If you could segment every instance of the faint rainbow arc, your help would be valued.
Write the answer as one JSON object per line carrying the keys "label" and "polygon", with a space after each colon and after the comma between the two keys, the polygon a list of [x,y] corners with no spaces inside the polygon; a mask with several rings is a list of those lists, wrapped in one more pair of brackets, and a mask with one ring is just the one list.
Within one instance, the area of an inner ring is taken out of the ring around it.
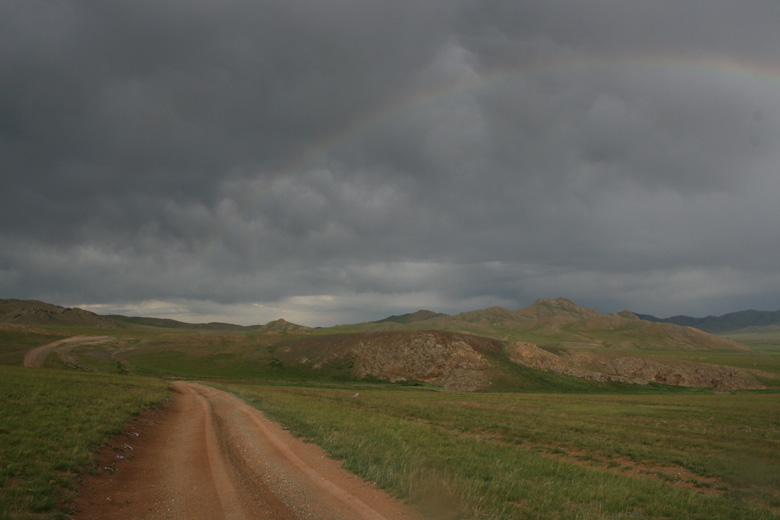
{"label": "faint rainbow arc", "polygon": [[215,241],[235,223],[239,220],[280,181],[302,171],[319,157],[355,137],[392,119],[397,115],[443,98],[489,86],[504,81],[579,69],[626,67],[642,67],[646,69],[677,69],[688,72],[696,71],[722,75],[733,75],[780,83],[780,65],[761,62],[741,60],[718,55],[678,55],[660,54],[632,55],[616,54],[584,57],[580,56],[544,61],[533,61],[493,69],[464,78],[458,78],[423,87],[379,105],[355,118],[336,130],[325,134],[302,147],[259,183],[260,187],[246,192],[235,203],[236,209],[232,218],[226,219],[212,232],[210,242]]}

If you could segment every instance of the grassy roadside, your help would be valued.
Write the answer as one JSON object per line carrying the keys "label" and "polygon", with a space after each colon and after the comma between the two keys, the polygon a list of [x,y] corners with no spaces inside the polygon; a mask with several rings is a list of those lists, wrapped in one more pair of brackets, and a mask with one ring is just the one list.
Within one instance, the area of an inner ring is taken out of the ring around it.
{"label": "grassy roadside", "polygon": [[111,436],[119,432],[127,421],[143,409],[165,398],[167,384],[159,380],[105,374],[0,366],[0,519],[6,520],[67,518],[67,512],[57,508],[76,490],[77,473],[90,470],[94,463],[93,452]]}
{"label": "grassy roadside", "polygon": [[770,393],[727,395],[654,395],[466,394],[408,389],[361,389],[359,399],[353,399],[354,390],[297,386],[220,385],[236,393],[290,428],[293,432],[320,445],[336,458],[343,459],[346,468],[419,505],[433,518],[519,519],[524,518],[621,518],[771,519],[780,517],[780,411],[776,405],[778,395]]}

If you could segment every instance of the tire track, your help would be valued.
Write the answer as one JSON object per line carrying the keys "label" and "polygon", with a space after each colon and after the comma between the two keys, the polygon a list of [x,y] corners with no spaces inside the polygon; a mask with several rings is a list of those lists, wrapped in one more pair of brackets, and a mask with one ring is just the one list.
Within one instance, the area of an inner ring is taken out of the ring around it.
{"label": "tire track", "polygon": [[175,397],[159,421],[145,433],[127,461],[116,465],[118,471],[106,472],[87,480],[75,505],[80,510],[77,519],[224,519],[411,520],[420,520],[415,512],[367,482],[342,469],[339,463],[327,457],[319,447],[302,442],[239,398],[211,387],[189,382],[174,382]]}
{"label": "tire track", "polygon": [[[193,391],[201,407],[203,418],[203,429],[205,436],[205,443],[206,455],[211,474],[212,485],[216,491],[219,502],[219,508],[223,511],[231,511],[231,518],[238,520],[245,520],[246,516],[233,479],[227,470],[225,458],[222,453],[217,438],[217,432],[215,428],[213,405],[206,397],[199,393]],[[185,390],[192,392],[190,387]]]}
{"label": "tire track", "polygon": [[76,346],[99,343],[112,340],[110,336],[73,336],[34,348],[26,353],[23,362],[23,366],[28,367],[33,367],[37,368],[42,367],[49,352],[59,347],[68,345],[71,349]]}

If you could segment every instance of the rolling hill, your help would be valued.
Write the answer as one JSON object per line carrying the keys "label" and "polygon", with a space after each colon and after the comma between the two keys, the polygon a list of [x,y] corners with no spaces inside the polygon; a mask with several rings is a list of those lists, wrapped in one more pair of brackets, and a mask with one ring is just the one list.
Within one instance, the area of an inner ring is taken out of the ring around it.
{"label": "rolling hill", "polygon": [[26,325],[45,325],[78,326],[102,328],[125,328],[125,325],[114,319],[77,308],[68,308],[34,300],[0,299],[0,323],[10,323]]}
{"label": "rolling hill", "polygon": [[[507,341],[524,341],[552,347],[598,347],[619,349],[670,350],[706,350],[749,351],[747,347],[736,342],[684,326],[646,321],[627,311],[603,315],[594,309],[583,308],[567,298],[540,299],[527,307],[512,311],[502,307],[495,307],[462,313],[454,316],[435,313],[424,319],[386,319],[368,323],[337,327],[333,330],[367,331],[390,330],[443,330],[484,336]],[[427,311],[418,311],[418,316]]]}
{"label": "rolling hill", "polygon": [[[452,390],[580,388],[584,384],[639,384],[658,383],[728,390],[763,387],[773,376],[722,363],[705,363],[706,359],[738,359],[752,351],[740,343],[685,326],[642,320],[628,311],[604,315],[593,309],[581,307],[567,298],[542,299],[515,311],[496,306],[452,316],[424,310],[367,323],[313,329],[279,319],[262,326],[244,327],[227,324],[193,324],[150,318],[105,317],[77,309],[68,309],[39,302],[2,301],[0,319],[16,323],[47,324],[70,325],[117,328],[117,340],[98,347],[73,348],[67,362],[80,368],[118,366],[125,372],[163,376],[276,379],[375,380],[428,384]],[[136,337],[122,337],[122,330],[135,330]],[[696,353],[697,360],[679,354]]]}

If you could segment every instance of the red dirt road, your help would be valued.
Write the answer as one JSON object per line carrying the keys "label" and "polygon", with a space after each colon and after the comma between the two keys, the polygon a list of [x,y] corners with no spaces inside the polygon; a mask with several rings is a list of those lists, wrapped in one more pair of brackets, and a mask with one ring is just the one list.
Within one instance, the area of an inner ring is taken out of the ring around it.
{"label": "red dirt road", "polygon": [[[156,420],[140,426],[140,436],[131,435],[114,443],[127,443],[130,447],[104,451],[99,475],[87,477],[73,506],[78,510],[77,519],[203,519],[323,519],[420,520],[419,516],[408,507],[343,469],[319,448],[296,439],[261,413],[236,397],[208,386],[185,382],[175,382],[173,401],[157,412]],[[112,464],[118,471],[103,470],[103,464]],[[124,460],[114,459],[119,453]]]}

